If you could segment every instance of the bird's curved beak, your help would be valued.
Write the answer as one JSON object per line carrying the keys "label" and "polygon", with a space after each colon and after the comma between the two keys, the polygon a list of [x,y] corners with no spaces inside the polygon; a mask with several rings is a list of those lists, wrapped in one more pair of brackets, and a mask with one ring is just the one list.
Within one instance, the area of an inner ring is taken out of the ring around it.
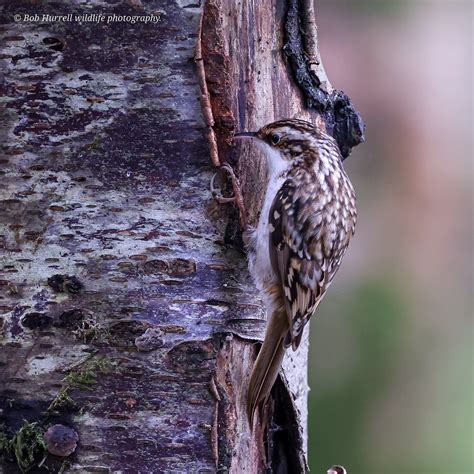
{"label": "bird's curved beak", "polygon": [[239,132],[241,133],[236,133],[234,136],[234,138],[248,139],[256,138],[258,137],[257,132]]}

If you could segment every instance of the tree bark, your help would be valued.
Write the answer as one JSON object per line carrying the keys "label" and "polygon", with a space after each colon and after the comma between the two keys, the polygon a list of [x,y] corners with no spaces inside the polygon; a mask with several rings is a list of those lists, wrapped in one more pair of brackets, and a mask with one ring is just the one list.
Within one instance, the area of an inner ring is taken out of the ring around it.
{"label": "tree bark", "polygon": [[[314,121],[338,137],[341,149],[353,147],[360,121],[347,98],[331,88],[319,61],[312,2],[210,0],[201,5],[199,1],[122,2],[108,3],[96,0],[81,4],[15,2],[4,6],[1,29],[2,93],[1,239],[2,243],[0,389],[0,447],[4,472],[159,472],[260,472],[266,467],[278,472],[306,472],[307,338],[297,353],[290,351],[266,412],[267,431],[250,434],[245,409],[247,381],[265,325],[264,308],[247,271],[236,208],[216,204],[208,189],[215,167],[229,161],[239,177],[250,224],[257,221],[265,180],[264,158],[244,144],[234,147],[231,140],[234,131],[255,130],[274,119],[296,116]],[[68,457],[54,456],[46,431],[57,424],[73,429],[79,437]],[[112,15],[155,16],[155,22],[108,21]],[[104,15],[104,20],[77,20],[75,15]],[[72,15],[71,19],[44,19],[43,14]],[[230,184],[222,179],[224,193],[231,192]],[[25,16],[38,14],[39,19],[25,20]]]}

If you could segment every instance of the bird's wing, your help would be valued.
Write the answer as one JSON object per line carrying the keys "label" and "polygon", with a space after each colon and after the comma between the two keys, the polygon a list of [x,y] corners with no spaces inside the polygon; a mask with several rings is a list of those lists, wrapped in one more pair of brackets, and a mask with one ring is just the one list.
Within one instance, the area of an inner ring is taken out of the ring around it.
{"label": "bird's wing", "polygon": [[328,227],[328,217],[323,201],[315,201],[314,190],[299,188],[292,179],[287,179],[277,193],[270,210],[269,220],[270,230],[270,256],[273,269],[280,278],[283,290],[290,331],[285,342],[286,346],[292,345],[294,350],[299,346],[304,326],[314,312],[318,304],[325,292],[332,277],[331,252],[324,247],[328,241],[325,237]]}

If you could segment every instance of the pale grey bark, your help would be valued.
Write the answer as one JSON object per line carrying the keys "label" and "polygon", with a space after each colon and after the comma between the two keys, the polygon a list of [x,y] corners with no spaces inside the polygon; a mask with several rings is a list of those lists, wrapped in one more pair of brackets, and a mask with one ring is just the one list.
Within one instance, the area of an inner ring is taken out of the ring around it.
{"label": "pale grey bark", "polygon": [[[4,472],[18,472],[17,462],[38,472],[163,472],[259,472],[266,462],[274,470],[305,471],[307,337],[297,353],[289,353],[284,365],[288,384],[279,382],[269,409],[281,430],[250,434],[245,411],[246,384],[264,328],[264,308],[247,272],[244,254],[239,249],[238,215],[231,205],[219,207],[209,193],[212,165],[230,161],[240,177],[250,223],[256,222],[265,178],[264,160],[245,145],[233,148],[230,140],[234,130],[254,130],[275,119],[296,116],[325,123],[315,111],[308,110],[282,53],[283,31],[288,5],[275,0],[253,2],[209,1],[204,4],[188,1],[126,2],[108,3],[99,1],[44,4],[14,2],[3,7],[1,35],[2,88],[1,235],[2,247],[0,365],[0,447]],[[159,14],[159,23],[13,22],[13,14]],[[73,428],[80,436],[76,451],[65,460],[49,455],[41,468],[41,449],[33,438],[57,423]]]}

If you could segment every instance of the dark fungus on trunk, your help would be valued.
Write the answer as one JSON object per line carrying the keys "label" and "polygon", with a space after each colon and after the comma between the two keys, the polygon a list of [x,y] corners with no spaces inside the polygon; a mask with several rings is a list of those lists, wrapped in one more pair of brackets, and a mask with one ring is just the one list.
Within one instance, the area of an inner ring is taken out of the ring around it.
{"label": "dark fungus on trunk", "polygon": [[308,38],[312,34],[308,25],[308,13],[305,8],[306,0],[289,0],[285,24],[285,43],[283,49],[291,66],[294,78],[305,97],[308,108],[314,109],[323,116],[328,132],[333,135],[338,144],[344,158],[348,157],[352,148],[364,141],[364,135],[365,125],[360,114],[355,109],[350,99],[343,91],[337,90],[328,91],[321,88],[322,82],[317,71],[321,61],[318,57],[310,58],[307,51],[312,51],[308,44]]}

